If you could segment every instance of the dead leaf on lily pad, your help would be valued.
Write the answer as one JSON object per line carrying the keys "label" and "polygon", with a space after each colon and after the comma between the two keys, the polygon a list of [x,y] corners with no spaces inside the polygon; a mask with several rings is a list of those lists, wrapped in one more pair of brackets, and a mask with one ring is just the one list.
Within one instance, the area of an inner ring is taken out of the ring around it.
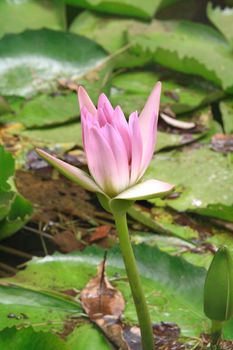
{"label": "dead leaf on lily pad", "polygon": [[125,307],[125,302],[123,297],[120,291],[113,287],[109,281],[106,276],[105,270],[106,258],[106,253],[104,259],[100,264],[97,271],[97,275],[88,282],[86,286],[82,291],[80,297],[82,305],[91,320],[98,325],[109,340],[122,350],[130,350],[130,348],[126,342],[123,336],[123,330],[120,318]]}
{"label": "dead leaf on lily pad", "polygon": [[98,267],[98,271],[96,276],[89,281],[81,293],[81,299],[82,305],[84,309],[92,321],[101,318],[105,316],[111,316],[112,319],[119,320],[123,311],[125,307],[125,302],[121,292],[116,289],[111,285],[106,276],[105,270],[106,258],[106,254],[105,257]]}

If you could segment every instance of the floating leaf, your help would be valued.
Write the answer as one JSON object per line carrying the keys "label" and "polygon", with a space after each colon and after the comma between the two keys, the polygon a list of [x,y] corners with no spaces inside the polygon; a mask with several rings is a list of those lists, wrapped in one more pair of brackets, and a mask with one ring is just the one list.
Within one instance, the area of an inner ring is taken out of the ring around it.
{"label": "floating leaf", "polygon": [[33,210],[31,203],[20,195],[16,194],[12,203],[10,209],[5,217],[5,218],[0,221],[0,239],[6,238],[16,232],[24,226],[30,218],[32,214]]}
{"label": "floating leaf", "polygon": [[110,13],[123,15],[124,16],[138,17],[140,18],[147,19],[152,18],[157,8],[159,7],[161,0],[149,0],[143,4],[140,0],[130,0],[124,1],[126,0],[65,0],[65,2],[70,4],[75,5],[89,9],[93,11]]}
{"label": "floating leaf", "polygon": [[26,31],[17,35],[7,35],[0,40],[0,93],[4,95],[10,95],[29,96],[34,94],[39,91],[50,90],[57,84],[57,80],[63,78],[73,78],[82,77],[89,72],[95,70],[106,59],[106,53],[99,45],[83,37],[69,33],[44,29],[35,31]]}
{"label": "floating leaf", "polygon": [[31,203],[18,194],[16,190],[13,182],[14,168],[14,160],[12,156],[8,151],[7,153],[1,145],[0,148],[0,170],[1,168],[0,177],[0,240],[14,233],[18,230],[23,227],[25,223],[29,220],[32,213],[32,207]]}
{"label": "floating leaf", "polygon": [[[199,335],[205,327],[205,320],[202,309],[202,301],[205,270],[191,265],[181,258],[171,256],[158,250],[157,248],[144,245],[139,245],[134,247],[136,258],[140,263],[139,267],[143,282],[145,293],[150,310],[153,322],[176,322],[181,328],[184,335]],[[44,258],[37,258],[29,263],[27,269],[18,273],[15,277],[2,280],[19,285],[29,287],[33,285],[33,289],[43,289],[57,291],[73,289],[82,289],[87,283],[96,273],[96,267],[103,258],[104,252],[102,249],[91,247],[82,252],[76,252],[65,255],[57,254],[53,256],[48,256]],[[114,287],[121,291],[126,301],[126,308],[124,314],[125,319],[135,324],[137,323],[137,318],[128,283],[125,279],[125,271],[121,255],[118,248],[114,248],[109,251],[106,270],[109,278],[114,277],[118,272],[118,281],[114,282]],[[8,288],[8,295],[12,294]],[[30,300],[29,295],[24,297]],[[0,298],[0,303],[5,298]],[[4,317],[2,322],[6,322]],[[24,312],[22,308],[20,312]]]}
{"label": "floating leaf", "polygon": [[149,25],[144,24],[138,25],[129,30],[129,40],[134,47],[134,51],[140,53],[141,55],[152,54],[155,61],[163,66],[182,72],[190,74],[199,75],[206,79],[211,81],[227,90],[233,90],[233,75],[232,64],[233,56],[231,48],[221,35],[215,30],[209,26],[197,23],[185,21],[161,21],[155,20]]}
{"label": "floating leaf", "polygon": [[227,7],[223,9],[219,7],[217,7],[213,8],[213,6],[209,1],[207,8],[207,15],[209,19],[219,30],[222,33],[232,46],[233,46],[233,25],[232,27],[233,19],[233,8]]}
{"label": "floating leaf", "polygon": [[156,73],[149,71],[140,71],[136,72],[131,72],[118,75],[112,79],[112,86],[117,89],[112,89],[111,99],[114,104],[120,104],[125,112],[128,113],[136,109],[140,111],[143,108],[145,101],[153,87],[158,80],[162,80],[161,110],[165,107],[170,107],[174,112],[179,113],[188,112],[222,97],[223,93],[219,90],[200,81],[193,79],[190,83],[190,80],[183,76],[176,77],[172,77],[170,73],[162,74],[158,72]]}
{"label": "floating leaf", "polygon": [[[17,115],[9,115],[8,117],[9,121],[13,121],[21,123],[26,127],[29,128],[41,127],[62,124],[66,122],[74,119],[78,117],[79,112],[76,93],[71,93],[73,94],[55,96],[43,95],[36,97],[32,100],[27,102],[22,109]],[[7,121],[6,116],[4,119],[5,123]]]}
{"label": "floating leaf", "polygon": [[2,349],[13,350],[17,349],[18,350],[23,350],[27,349],[34,350],[45,350],[49,349],[58,350],[69,350],[64,341],[64,340],[60,339],[57,335],[51,333],[39,332],[35,332],[31,327],[24,329],[18,330],[14,327],[11,328],[6,328],[0,332],[0,348]]}
{"label": "floating leaf", "polygon": [[134,23],[134,20],[111,17],[105,17],[86,11],[80,14],[72,23],[69,29],[71,33],[82,35],[88,38],[97,42],[109,52],[115,52],[123,46],[127,44],[127,41],[125,37],[125,33],[128,28]]}
{"label": "floating leaf", "polygon": [[[81,310],[79,304],[56,295],[50,293],[39,291],[35,291],[27,287],[23,288],[15,286],[0,285],[0,298],[1,310],[0,329],[13,326],[24,327],[32,326],[34,329],[46,331],[51,330],[63,330],[65,320],[69,316],[80,316]],[[26,285],[29,281],[25,282]]]}
{"label": "floating leaf", "polygon": [[17,33],[21,32],[26,29],[39,29],[44,27],[52,29],[64,30],[66,25],[65,22],[65,8],[61,1],[54,0],[56,1],[46,0],[39,1],[33,0],[16,0],[18,1],[1,0],[0,5],[1,22],[0,31],[0,38],[5,34],[13,33]]}
{"label": "floating leaf", "polygon": [[78,145],[82,147],[82,140],[81,123],[75,122],[59,126],[47,128],[46,129],[42,128],[26,130],[15,131],[12,133],[21,135],[31,140],[35,143],[47,145],[62,144],[68,144],[71,146]]}
{"label": "floating leaf", "polygon": [[67,345],[69,346],[69,350],[82,350],[86,349],[91,350],[111,350],[113,349],[109,342],[106,340],[102,333],[98,330],[91,324],[83,324],[77,328],[68,336],[67,341]]}
{"label": "floating leaf", "polygon": [[[159,154],[152,161],[147,172],[148,177],[154,177],[160,180],[169,182],[176,185],[176,189],[180,194],[179,198],[167,199],[164,201],[171,207],[179,211],[186,211],[184,210],[196,211],[205,215],[212,215],[227,220],[232,221],[233,217],[233,189],[232,185],[233,179],[232,165],[225,155],[213,151],[205,147],[199,148],[187,149],[185,152],[175,151]],[[226,212],[225,208],[229,209]],[[157,200],[150,200],[153,202]]]}

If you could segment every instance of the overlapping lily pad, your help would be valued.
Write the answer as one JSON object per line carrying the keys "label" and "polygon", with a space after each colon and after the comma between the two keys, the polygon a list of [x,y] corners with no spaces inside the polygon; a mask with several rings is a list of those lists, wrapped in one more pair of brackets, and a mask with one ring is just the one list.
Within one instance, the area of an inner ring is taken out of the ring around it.
{"label": "overlapping lily pad", "polygon": [[17,33],[27,29],[40,29],[46,27],[52,29],[64,30],[66,25],[65,22],[65,9],[64,5],[61,1],[41,0],[43,1],[31,0],[19,0],[15,1],[1,0],[0,5],[0,12],[1,16],[0,27],[0,37],[8,33]]}
{"label": "overlapping lily pad", "polygon": [[232,27],[233,19],[233,10],[231,7],[227,7],[223,9],[219,7],[217,7],[213,8],[213,4],[209,3],[207,9],[207,13],[208,17],[210,20],[219,30],[222,33],[232,46],[233,46],[233,25]]}
{"label": "overlapping lily pad", "polygon": [[[148,303],[151,313],[154,322],[166,321],[177,322],[185,335],[198,335],[203,330],[202,326],[207,326],[206,321],[202,312],[202,291],[205,274],[205,270],[188,264],[185,260],[171,256],[158,250],[157,248],[144,245],[134,246],[137,259],[140,262],[139,266]],[[38,290],[43,289],[57,291],[57,292],[69,289],[82,289],[86,284],[90,278],[96,274],[96,265],[103,259],[104,250],[92,247],[81,253],[77,252],[67,255],[58,254],[41,259],[34,259],[29,264],[26,270],[19,273],[13,278],[8,279],[9,282],[22,286]],[[111,249],[108,254],[107,273],[113,277],[117,272],[123,279],[113,284],[122,291],[127,303],[124,317],[133,323],[137,323],[137,319],[134,307],[132,302],[128,283],[124,280],[125,272],[123,266],[123,262],[118,248]],[[6,287],[2,287],[3,292],[7,288],[8,298],[11,298],[11,287]],[[25,313],[27,309],[22,306],[16,310]],[[5,317],[2,322],[6,322]]]}
{"label": "overlapping lily pad", "polygon": [[[154,177],[160,180],[169,182],[176,185],[176,190],[179,194],[177,198],[164,200],[169,206],[179,211],[189,210],[231,221],[233,220],[233,189],[232,185],[233,181],[232,163],[230,162],[228,157],[220,153],[214,151],[206,147],[192,148],[188,149],[184,152],[174,151],[166,153],[158,154],[151,163],[147,172],[147,177]],[[150,201],[158,203],[158,200]]]}
{"label": "overlapping lily pad", "polygon": [[14,160],[12,156],[8,151],[7,153],[1,145],[0,148],[0,208],[0,240],[14,233],[18,230],[23,227],[25,223],[29,220],[32,213],[32,206],[30,202],[25,199],[19,194],[15,188],[13,181],[14,169]]}
{"label": "overlapping lily pad", "polygon": [[57,80],[63,78],[75,78],[82,77],[90,71],[93,73],[106,58],[106,53],[98,44],[86,38],[69,33],[42,29],[43,30],[27,31],[17,35],[9,34],[3,37],[0,41],[0,94],[9,95],[30,96],[40,91],[48,90],[51,91],[57,84]]}
{"label": "overlapping lily pad", "polygon": [[183,113],[188,112],[222,97],[223,95],[222,91],[195,79],[190,84],[190,80],[183,76],[179,76],[176,78],[171,78],[171,73],[169,72],[165,73],[148,71],[140,71],[136,72],[124,73],[113,78],[112,83],[112,87],[118,90],[112,89],[111,100],[116,104],[120,104],[127,114],[136,109],[141,110],[154,85],[158,80],[162,81],[163,85],[161,101],[161,108],[170,107],[175,113]]}
{"label": "overlapping lily pad", "polygon": [[209,26],[197,23],[186,21],[161,21],[155,20],[148,25],[135,26],[129,30],[129,40],[134,47],[134,51],[143,55],[148,54],[152,54],[154,61],[166,67],[182,72],[201,76],[206,79],[211,81],[220,86],[224,89],[229,91],[233,91],[233,81],[232,62],[233,58],[232,49],[224,39],[221,34]]}
{"label": "overlapping lily pad", "polygon": [[110,13],[115,14],[119,14],[124,16],[137,17],[147,19],[152,18],[156,10],[159,6],[162,0],[149,0],[145,3],[142,3],[141,0],[126,0],[128,1],[122,0],[65,0],[67,3],[88,9],[93,11]]}

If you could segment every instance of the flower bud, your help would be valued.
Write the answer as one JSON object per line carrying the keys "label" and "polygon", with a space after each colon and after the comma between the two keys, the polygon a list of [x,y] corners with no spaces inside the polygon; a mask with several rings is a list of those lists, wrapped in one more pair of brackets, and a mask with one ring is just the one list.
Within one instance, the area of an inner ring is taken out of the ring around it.
{"label": "flower bud", "polygon": [[214,257],[209,268],[205,282],[204,291],[204,310],[205,314],[209,319],[219,321],[225,321],[229,320],[232,316],[233,312],[233,261],[231,255],[229,251],[226,247],[219,248]]}

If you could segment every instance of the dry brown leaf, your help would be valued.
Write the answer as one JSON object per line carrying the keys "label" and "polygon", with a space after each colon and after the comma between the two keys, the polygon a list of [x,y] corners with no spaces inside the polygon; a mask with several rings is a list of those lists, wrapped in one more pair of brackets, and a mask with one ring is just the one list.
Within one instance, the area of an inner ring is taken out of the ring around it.
{"label": "dry brown leaf", "polygon": [[115,320],[119,320],[124,309],[125,303],[123,298],[122,293],[112,286],[108,280],[105,273],[105,267],[106,257],[98,267],[98,271],[96,276],[89,281],[86,286],[81,293],[81,299],[82,305],[91,320],[95,320],[99,318],[103,318],[105,316],[112,316]]}
{"label": "dry brown leaf", "polygon": [[98,271],[96,276],[90,280],[86,286],[82,291],[80,296],[82,305],[84,309],[92,321],[96,323],[111,342],[115,344],[119,349],[124,350],[130,350],[130,348],[125,341],[123,335],[123,329],[120,320],[120,318],[125,307],[125,302],[121,292],[119,291],[111,285],[106,276],[105,272],[106,254],[104,259],[98,267]]}

